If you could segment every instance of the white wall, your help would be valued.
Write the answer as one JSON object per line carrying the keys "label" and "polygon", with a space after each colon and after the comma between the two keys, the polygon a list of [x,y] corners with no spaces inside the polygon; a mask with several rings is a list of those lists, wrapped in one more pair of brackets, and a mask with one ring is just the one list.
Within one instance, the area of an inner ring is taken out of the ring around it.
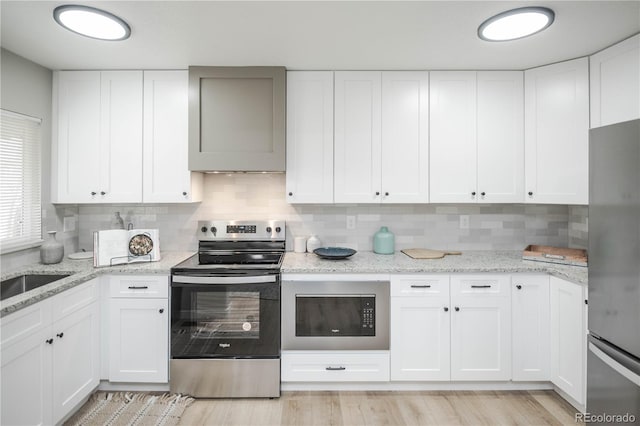
{"label": "white wall", "polygon": [[[42,189],[42,229],[45,236],[47,231],[54,230],[58,231],[57,238],[65,244],[65,253],[76,251],[78,232],[62,233],[62,221],[64,216],[71,216],[77,213],[77,206],[57,208],[50,203],[51,131],[52,99],[52,71],[4,49],[1,49],[0,64],[0,108],[40,118],[42,119],[41,139]],[[0,256],[0,266],[3,272],[13,269],[22,265],[39,261],[39,248],[32,248]]]}

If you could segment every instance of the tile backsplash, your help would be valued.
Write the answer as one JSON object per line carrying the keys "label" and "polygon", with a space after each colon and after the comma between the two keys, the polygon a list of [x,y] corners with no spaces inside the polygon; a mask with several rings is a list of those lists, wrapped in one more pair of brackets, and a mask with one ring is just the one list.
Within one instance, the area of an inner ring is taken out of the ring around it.
{"label": "tile backsplash", "polygon": [[[287,248],[292,251],[294,236],[318,235],[325,245],[347,246],[363,251],[372,250],[372,236],[382,226],[387,226],[396,235],[396,249],[423,247],[439,249],[474,250],[507,249],[521,250],[528,244],[540,244],[567,246],[570,240],[578,246],[586,243],[586,228],[581,225],[586,219],[586,207],[559,205],[496,204],[486,205],[403,204],[291,205],[285,201],[285,174],[206,174],[204,184],[205,199],[202,203],[186,204],[130,205],[79,205],[79,248],[92,249],[92,231],[109,228],[114,212],[119,211],[126,224],[131,223],[137,228],[159,228],[161,250],[196,251],[198,238],[197,221],[221,219],[282,219],[287,221]],[[346,229],[347,216],[356,216],[356,229]],[[468,216],[468,228],[461,227],[461,216]]]}

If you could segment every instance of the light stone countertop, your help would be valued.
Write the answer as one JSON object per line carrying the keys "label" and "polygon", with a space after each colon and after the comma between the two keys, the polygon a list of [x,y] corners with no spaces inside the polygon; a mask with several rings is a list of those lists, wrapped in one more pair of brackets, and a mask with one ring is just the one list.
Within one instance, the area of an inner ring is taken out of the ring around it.
{"label": "light stone countertop", "polygon": [[287,252],[281,270],[282,274],[307,273],[446,273],[472,273],[481,272],[504,273],[549,273],[560,278],[579,284],[587,285],[588,273],[588,267],[572,266],[526,260],[522,260],[522,251],[515,251],[463,251],[462,255],[448,255],[441,259],[413,259],[401,252],[396,252],[392,255],[381,255],[370,252],[359,252],[352,256],[343,260],[325,260],[312,253],[299,253]]}
{"label": "light stone countertop", "polygon": [[3,280],[26,274],[66,274],[70,276],[35,289],[9,298],[0,302],[0,318],[4,316],[83,283],[101,275],[114,274],[169,274],[172,267],[194,254],[193,252],[162,252],[162,260],[155,262],[145,262],[126,264],[107,267],[93,267],[93,259],[79,260],[71,260],[65,257],[61,263],[51,265],[37,264],[26,265],[7,273],[2,273],[0,280]]}
{"label": "light stone countertop", "polygon": [[[390,255],[379,255],[372,252],[359,252],[349,258],[342,260],[325,260],[311,253],[286,253],[281,270],[283,274],[292,273],[378,273],[382,274],[395,273],[471,273],[482,272],[505,273],[547,273],[580,284],[587,284],[588,273],[586,267],[569,266],[526,260],[522,260],[522,251],[464,251],[462,255],[449,255],[442,259],[424,260],[413,259],[400,252]],[[163,252],[161,261],[94,268],[92,259],[82,260],[70,260],[66,257],[61,263],[52,265],[34,264],[22,267],[2,275],[0,281],[24,274],[69,274],[70,276],[0,302],[0,318],[4,316],[83,283],[101,275],[114,274],[169,274],[172,267],[194,254],[193,252]]]}

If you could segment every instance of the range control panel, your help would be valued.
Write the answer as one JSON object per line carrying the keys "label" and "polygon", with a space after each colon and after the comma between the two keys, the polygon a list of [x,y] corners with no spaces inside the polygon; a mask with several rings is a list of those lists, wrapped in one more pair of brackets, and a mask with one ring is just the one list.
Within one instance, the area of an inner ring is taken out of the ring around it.
{"label": "range control panel", "polygon": [[284,241],[286,236],[285,227],[285,221],[277,220],[270,220],[266,221],[198,221],[198,236],[200,240],[208,241],[227,240],[275,241]]}

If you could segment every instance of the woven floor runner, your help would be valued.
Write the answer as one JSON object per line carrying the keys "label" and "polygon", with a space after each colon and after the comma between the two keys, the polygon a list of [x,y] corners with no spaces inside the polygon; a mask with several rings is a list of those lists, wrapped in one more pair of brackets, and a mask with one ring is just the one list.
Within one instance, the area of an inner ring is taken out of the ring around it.
{"label": "woven floor runner", "polygon": [[145,426],[176,425],[184,411],[194,400],[193,398],[176,394],[153,395],[145,393],[123,392],[96,392],[89,399],[64,425],[73,426],[87,425],[96,426],[100,425],[105,426],[136,425]]}

